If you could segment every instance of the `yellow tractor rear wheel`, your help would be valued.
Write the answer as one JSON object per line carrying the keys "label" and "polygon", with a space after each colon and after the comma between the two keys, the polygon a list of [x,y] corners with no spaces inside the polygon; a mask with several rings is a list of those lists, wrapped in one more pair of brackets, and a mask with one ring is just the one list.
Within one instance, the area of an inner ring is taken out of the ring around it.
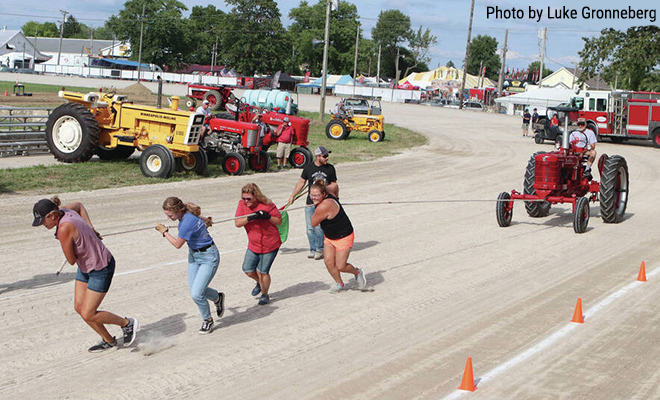
{"label": "yellow tractor rear wheel", "polygon": [[384,133],[378,130],[371,130],[368,134],[368,140],[374,143],[382,141],[384,138]]}
{"label": "yellow tractor rear wheel", "polygon": [[326,126],[326,136],[331,139],[338,140],[343,140],[347,138],[350,132],[343,121],[336,119],[332,119]]}

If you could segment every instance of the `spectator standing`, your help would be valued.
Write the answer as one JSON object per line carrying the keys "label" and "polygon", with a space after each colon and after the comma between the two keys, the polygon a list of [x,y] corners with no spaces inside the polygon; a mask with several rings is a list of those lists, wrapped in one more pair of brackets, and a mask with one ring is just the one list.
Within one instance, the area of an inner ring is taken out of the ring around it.
{"label": "spectator standing", "polygon": [[531,114],[529,113],[529,109],[526,108],[523,114],[522,119],[522,123],[523,137],[527,137],[528,136],[530,120],[531,118]]}
{"label": "spectator standing", "polygon": [[289,117],[284,117],[283,122],[274,135],[278,144],[276,153],[277,163],[277,169],[286,168],[287,166],[287,160],[290,155],[292,144],[295,139],[295,130],[290,121]]}

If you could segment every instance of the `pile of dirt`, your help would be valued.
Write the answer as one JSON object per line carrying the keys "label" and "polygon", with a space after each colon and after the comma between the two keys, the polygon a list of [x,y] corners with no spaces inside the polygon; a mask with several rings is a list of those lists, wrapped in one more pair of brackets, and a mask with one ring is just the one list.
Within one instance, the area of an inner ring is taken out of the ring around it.
{"label": "pile of dirt", "polygon": [[147,96],[153,94],[152,92],[140,83],[139,82],[117,91],[123,94],[130,95]]}

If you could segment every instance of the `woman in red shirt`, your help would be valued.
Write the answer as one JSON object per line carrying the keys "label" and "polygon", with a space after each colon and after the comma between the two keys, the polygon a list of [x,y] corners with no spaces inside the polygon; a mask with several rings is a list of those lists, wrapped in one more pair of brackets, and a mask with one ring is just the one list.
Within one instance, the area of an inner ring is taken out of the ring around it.
{"label": "woman in red shirt", "polygon": [[242,268],[246,275],[255,281],[256,285],[252,291],[252,297],[261,294],[258,304],[263,305],[268,304],[270,300],[268,293],[271,281],[269,271],[282,243],[276,226],[282,223],[281,214],[275,205],[260,190],[256,184],[251,183],[244,186],[241,191],[241,199],[238,204],[235,216],[239,218],[235,220],[236,227],[244,227],[248,236],[248,246]]}

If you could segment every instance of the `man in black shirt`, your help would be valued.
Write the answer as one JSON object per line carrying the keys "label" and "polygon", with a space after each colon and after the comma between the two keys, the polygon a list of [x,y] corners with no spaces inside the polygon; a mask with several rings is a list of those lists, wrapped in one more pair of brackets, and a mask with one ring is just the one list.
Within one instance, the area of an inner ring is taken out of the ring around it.
{"label": "man in black shirt", "polygon": [[[314,151],[315,159],[313,163],[306,165],[303,169],[300,179],[296,185],[289,199],[288,204],[293,204],[296,195],[302,190],[306,183],[311,187],[317,179],[323,180],[329,193],[339,198],[336,172],[334,166],[328,163],[328,160],[330,151],[321,145]],[[323,259],[323,245],[324,235],[320,226],[314,227],[311,224],[311,218],[315,211],[315,206],[305,207],[305,213],[307,229],[307,235],[310,247],[310,252],[307,258],[313,258],[317,260]],[[314,203],[307,194],[306,204],[310,205]]]}

